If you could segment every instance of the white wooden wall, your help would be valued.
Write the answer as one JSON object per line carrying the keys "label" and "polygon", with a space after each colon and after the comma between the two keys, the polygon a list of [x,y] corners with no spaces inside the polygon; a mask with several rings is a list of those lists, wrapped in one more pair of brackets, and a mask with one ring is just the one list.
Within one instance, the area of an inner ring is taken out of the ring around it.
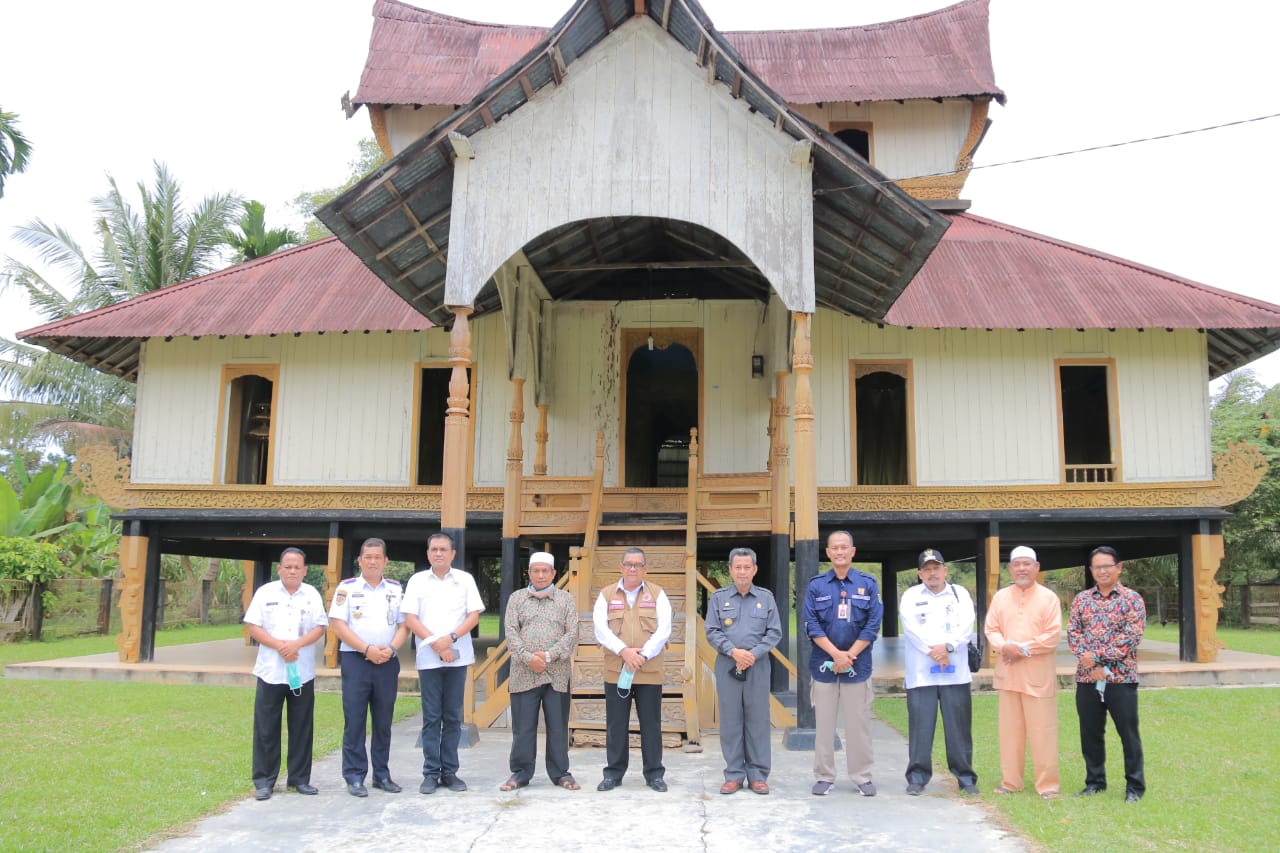
{"label": "white wooden wall", "polygon": [[386,128],[393,155],[399,154],[405,147],[423,136],[445,118],[454,112],[453,106],[428,105],[420,107],[404,106],[391,106],[385,110]]}
{"label": "white wooden wall", "polygon": [[819,485],[844,486],[851,482],[848,364],[850,360],[905,359],[912,361],[917,485],[1022,484],[1060,483],[1060,444],[1054,366],[1057,359],[1110,358],[1115,360],[1122,479],[1126,482],[1200,480],[1212,477],[1208,432],[1208,401],[1204,337],[1193,331],[996,331],[886,328],[821,310],[814,322],[814,395],[819,447]]}
{"label": "white wooden wall", "polygon": [[790,163],[793,140],[731,96],[726,86],[709,84],[692,56],[648,18],[632,18],[603,45],[572,65],[563,85],[542,91],[534,102],[472,137],[475,159],[456,161],[446,304],[469,304],[494,271],[529,240],[564,223],[609,216],[652,216],[694,222],[727,237],[753,261],[792,310],[813,310],[813,281],[811,168]]}
{"label": "white wooden wall", "polygon": [[939,103],[928,100],[914,100],[899,104],[895,102],[838,102],[821,105],[797,105],[797,111],[821,126],[830,129],[833,124],[848,122],[871,123],[871,164],[891,179],[897,180],[950,171],[954,168],[968,133],[973,104],[965,100],[955,99]]}
{"label": "white wooden wall", "polygon": [[[1211,478],[1204,337],[1192,331],[993,331],[884,328],[823,310],[814,319],[814,382],[820,486],[850,485],[849,360],[906,359],[912,361],[917,484],[922,485],[1059,483],[1059,446],[1054,362],[1060,358],[1115,359],[1122,475],[1125,482],[1199,480]],[[217,480],[222,365],[278,364],[273,482],[278,485],[407,485],[411,478],[416,363],[448,361],[448,337],[441,329],[428,332],[152,341],[144,346],[134,441],[133,478],[138,483],[208,484]],[[556,305],[553,324],[553,400],[549,413],[548,465],[552,475],[583,475],[591,473],[596,429],[606,430],[606,484],[617,485],[623,328],[649,324],[649,303],[570,302]],[[702,328],[702,461],[706,474],[765,470],[773,365],[762,379],[750,378],[750,355],[762,345],[761,306],[753,301],[655,301],[653,326]],[[473,321],[474,483],[492,487],[503,484],[511,402],[500,316]],[[537,421],[530,388],[526,388],[523,434],[525,473],[532,472]]]}

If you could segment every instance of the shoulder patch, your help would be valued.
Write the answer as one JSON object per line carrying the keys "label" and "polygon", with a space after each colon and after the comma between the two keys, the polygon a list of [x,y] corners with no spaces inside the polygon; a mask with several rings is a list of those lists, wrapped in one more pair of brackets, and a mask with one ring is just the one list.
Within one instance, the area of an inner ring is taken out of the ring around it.
{"label": "shoulder patch", "polygon": [[347,591],[340,589],[335,593],[334,605],[341,605],[345,603],[347,596]]}

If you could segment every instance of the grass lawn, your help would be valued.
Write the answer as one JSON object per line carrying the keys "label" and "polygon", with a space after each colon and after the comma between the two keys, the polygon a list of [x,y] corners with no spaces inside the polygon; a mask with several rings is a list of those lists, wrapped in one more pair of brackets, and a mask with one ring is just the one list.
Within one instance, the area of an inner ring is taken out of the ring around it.
{"label": "grass lawn", "polygon": [[[252,790],[249,771],[254,689],[110,682],[64,682],[0,679],[0,736],[6,744],[6,769],[0,781],[0,845],[6,850],[113,850],[135,846],[154,834],[214,812],[225,802],[242,798]],[[341,697],[335,694],[316,694],[315,755],[322,755],[340,746],[342,726]]]}
{"label": "grass lawn", "polygon": [[[1275,628],[1253,628],[1249,629],[1219,626],[1217,634],[1228,650],[1280,656],[1280,631]],[[1178,628],[1176,624],[1161,625],[1148,623],[1143,637],[1153,640],[1178,643]]]}
{"label": "grass lawn", "polygon": [[[983,800],[1004,815],[1009,823],[1052,851],[1161,850],[1257,851],[1277,843],[1274,803],[1280,800],[1280,743],[1270,734],[1280,723],[1280,688],[1144,690],[1140,699],[1148,792],[1139,805],[1125,805],[1122,751],[1113,728],[1107,729],[1108,789],[1105,794],[1085,799],[1072,796],[1084,785],[1073,691],[1059,694],[1059,743],[1063,798],[1047,802],[1030,793],[1002,797],[989,793],[1000,781],[996,727],[997,696],[974,696],[975,765]],[[901,698],[876,699],[875,714],[906,735],[906,703]],[[947,774],[940,722],[934,750],[934,787]],[[905,784],[901,768],[876,768],[884,784]],[[1028,765],[1026,792],[1034,791]]]}
{"label": "grass lawn", "polygon": [[[103,636],[96,635],[41,642],[0,643],[0,668],[8,664],[104,653],[117,651],[115,635]],[[242,636],[240,624],[224,625],[195,625],[158,631],[156,635],[156,647],[180,645],[225,639]]]}

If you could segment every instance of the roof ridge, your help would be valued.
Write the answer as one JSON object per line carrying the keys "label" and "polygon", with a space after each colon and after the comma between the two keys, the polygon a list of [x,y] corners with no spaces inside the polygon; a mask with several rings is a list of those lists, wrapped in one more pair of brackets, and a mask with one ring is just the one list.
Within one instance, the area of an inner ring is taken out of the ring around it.
{"label": "roof ridge", "polygon": [[1062,248],[1088,257],[1100,259],[1120,266],[1156,276],[1190,289],[1204,292],[1256,308],[1280,314],[1275,305],[1241,294],[1209,285],[1151,266],[1117,256],[1101,250],[1092,248],[971,213],[966,212],[949,215],[954,219],[969,218],[998,229]]}
{"label": "roof ridge", "polygon": [[[379,6],[396,6],[437,19],[443,24],[447,22],[479,27],[509,29],[536,29],[545,31],[550,28],[529,24],[508,24],[493,22],[478,21],[447,14],[423,7],[419,7],[399,0],[377,0],[373,13],[374,18],[378,17]],[[404,20],[386,15],[380,16],[390,20]]]}
{"label": "roof ridge", "polygon": [[720,31],[725,35],[787,33],[810,33],[833,32],[849,30],[871,30],[913,22],[955,11],[967,6],[980,6],[989,8],[989,0],[961,0],[948,6],[914,15],[883,21],[864,24],[853,24],[831,27],[815,27],[790,29]]}

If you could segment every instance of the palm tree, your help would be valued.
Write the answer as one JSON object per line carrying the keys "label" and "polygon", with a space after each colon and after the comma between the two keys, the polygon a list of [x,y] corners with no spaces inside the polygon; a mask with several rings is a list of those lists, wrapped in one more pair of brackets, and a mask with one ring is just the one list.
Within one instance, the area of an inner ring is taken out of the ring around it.
{"label": "palm tree", "polygon": [[31,155],[31,145],[25,137],[17,128],[17,114],[0,111],[0,199],[4,194],[4,185],[6,176],[25,171]]}
{"label": "palm tree", "polygon": [[[16,241],[34,250],[41,263],[72,281],[73,294],[68,296],[36,267],[7,258],[2,283],[22,289],[35,311],[49,321],[61,319],[215,271],[222,266],[221,248],[225,243],[225,233],[240,207],[239,199],[229,193],[209,196],[187,211],[178,182],[157,161],[153,186],[138,183],[141,208],[136,210],[109,175],[109,192],[93,200],[100,246],[91,258],[65,229],[36,220],[14,231]],[[88,436],[124,439],[132,432],[134,384],[36,347],[0,338],[0,391],[9,392],[14,401],[0,405],[43,413],[42,430],[62,440]]]}
{"label": "palm tree", "polygon": [[243,203],[243,211],[236,224],[237,230],[228,230],[225,236],[225,241],[236,253],[235,261],[240,262],[261,258],[287,246],[295,245],[301,242],[301,237],[290,228],[267,229],[265,223],[265,209],[263,204],[253,199]]}

